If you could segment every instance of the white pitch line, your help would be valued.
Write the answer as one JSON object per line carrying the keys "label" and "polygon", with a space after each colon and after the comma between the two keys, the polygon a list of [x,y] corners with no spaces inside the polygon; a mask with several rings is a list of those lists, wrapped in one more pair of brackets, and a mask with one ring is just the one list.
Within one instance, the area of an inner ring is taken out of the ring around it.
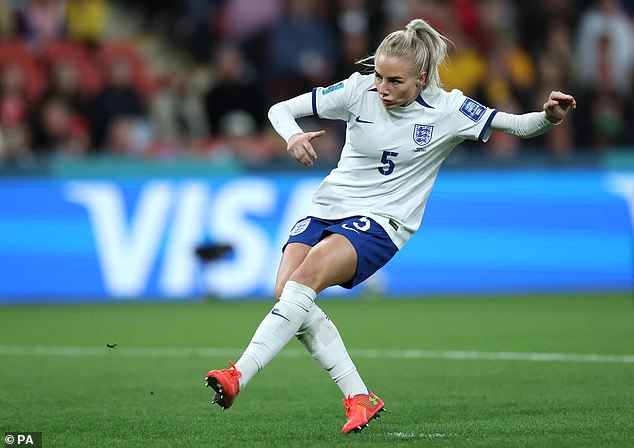
{"label": "white pitch line", "polygon": [[[606,363],[629,364],[634,363],[634,355],[586,354],[564,353],[495,352],[465,351],[395,350],[350,350],[350,355],[355,358],[426,359],[473,360],[508,361]],[[94,356],[166,357],[228,357],[240,355],[243,350],[228,348],[186,348],[117,347],[113,349],[91,346],[84,347],[78,346],[0,346],[0,355],[25,355],[89,357]],[[308,356],[307,351],[295,349],[284,349],[279,356],[290,358]]]}
{"label": "white pitch line", "polygon": [[[445,438],[448,436],[443,433],[415,433],[411,431],[407,432],[401,432],[391,432],[387,434],[390,436],[406,439],[418,438],[433,439]],[[451,437],[452,435],[448,435]]]}

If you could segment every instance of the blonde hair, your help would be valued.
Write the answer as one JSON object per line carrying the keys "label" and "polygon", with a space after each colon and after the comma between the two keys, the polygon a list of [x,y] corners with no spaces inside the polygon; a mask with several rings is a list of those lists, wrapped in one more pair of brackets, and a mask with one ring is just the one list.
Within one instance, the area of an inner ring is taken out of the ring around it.
{"label": "blonde hair", "polygon": [[437,31],[423,19],[414,19],[408,23],[404,29],[392,32],[380,43],[374,55],[362,59],[358,62],[369,67],[374,67],[374,63],[378,55],[405,57],[411,62],[411,72],[417,76],[423,72],[427,72],[426,81],[424,89],[438,90],[443,88],[438,71],[438,67],[443,64],[447,56],[447,44],[452,42]]}

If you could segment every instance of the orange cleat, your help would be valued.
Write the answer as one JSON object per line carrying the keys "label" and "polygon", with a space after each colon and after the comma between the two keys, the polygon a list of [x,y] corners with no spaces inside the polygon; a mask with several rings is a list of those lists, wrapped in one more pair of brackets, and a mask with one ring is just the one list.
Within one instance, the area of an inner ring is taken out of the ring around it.
{"label": "orange cleat", "polygon": [[346,412],[347,422],[342,429],[342,433],[358,432],[367,426],[371,420],[380,418],[380,413],[384,411],[384,403],[377,396],[370,392],[368,395],[357,395],[353,397],[344,398],[344,405]]}
{"label": "orange cleat", "polygon": [[242,377],[242,373],[237,370],[233,362],[229,361],[231,369],[213,370],[207,373],[205,380],[205,385],[214,389],[215,393],[212,399],[212,404],[218,404],[224,410],[230,408],[239,391],[239,383],[238,378]]}

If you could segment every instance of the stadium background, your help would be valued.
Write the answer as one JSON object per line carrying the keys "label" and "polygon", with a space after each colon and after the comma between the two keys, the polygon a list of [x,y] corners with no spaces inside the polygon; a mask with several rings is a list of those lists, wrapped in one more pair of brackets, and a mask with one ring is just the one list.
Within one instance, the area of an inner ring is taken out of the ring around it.
{"label": "stadium background", "polygon": [[[482,103],[510,112],[538,110],[551,88],[573,93],[580,106],[565,123],[541,138],[524,141],[496,132],[487,145],[466,142],[447,160],[430,201],[420,234],[378,275],[359,290],[386,296],[584,291],[628,291],[632,286],[633,261],[634,159],[634,46],[631,2],[398,1],[261,0],[255,8],[249,0],[157,2],[35,0],[2,2],[0,33],[0,199],[0,302],[156,299],[244,298],[269,297],[281,246],[292,223],[303,216],[310,192],[336,162],[343,137],[342,123],[302,119],[306,129],[326,128],[328,134],[316,143],[320,158],[315,169],[304,170],[292,161],[266,119],[266,110],[275,102],[336,81],[361,68],[353,62],[371,52],[388,30],[397,29],[413,17],[424,17],[454,41],[442,78],[447,88],[458,88]],[[232,250],[219,260],[205,261],[195,255],[196,248],[229,245]],[[334,287],[330,294],[346,294]]]}
{"label": "stadium background", "polygon": [[[634,49],[631,2],[393,1],[338,1],[262,0],[255,9],[248,0],[159,2],[33,0],[2,2],[0,33],[0,196],[3,206],[0,215],[0,298],[3,302],[156,299],[244,298],[269,297],[282,242],[293,222],[303,216],[310,193],[336,161],[343,137],[342,123],[302,119],[306,129],[324,128],[329,132],[316,143],[320,158],[314,170],[303,170],[286,155],[285,148],[266,120],[266,110],[275,102],[336,81],[361,68],[353,63],[373,50],[384,35],[415,17],[424,17],[453,41],[448,66],[442,70],[443,82],[492,107],[511,112],[538,110],[551,89],[574,93],[580,106],[565,123],[541,138],[524,141],[496,132],[487,145],[466,142],[452,154],[439,178],[419,234],[386,269],[357,291],[387,296],[575,291],[627,291],[632,287],[633,257]],[[204,260],[194,254],[197,248],[219,245],[233,249],[219,260]],[[334,287],[330,294],[345,294]]]}
{"label": "stadium background", "polygon": [[[632,293],[634,270],[633,1],[385,0],[188,0],[182,1],[0,0],[0,432],[41,431],[44,446],[79,447],[164,446],[344,446],[571,447],[634,447],[634,311]],[[320,158],[310,171],[289,160],[283,143],[266,122],[266,109],[274,102],[338,80],[359,68],[352,62],[372,51],[382,36],[415,17],[425,17],[455,42],[443,80],[448,88],[459,88],[484,104],[513,112],[537,110],[553,87],[574,94],[580,107],[544,137],[524,141],[495,132],[488,144],[466,143],[454,150],[441,171],[420,230],[384,269],[350,294],[335,287],[319,298],[321,307],[334,319],[363,378],[386,403],[388,411],[379,424],[349,438],[339,434],[344,416],[340,392],[295,340],[250,383],[228,413],[211,406],[201,377],[237,358],[270,306],[273,277],[287,232],[308,206],[311,191],[336,162],[344,133],[340,123],[302,119],[306,129],[328,129],[316,143]],[[229,246],[233,251],[206,262],[195,251],[221,252]]]}

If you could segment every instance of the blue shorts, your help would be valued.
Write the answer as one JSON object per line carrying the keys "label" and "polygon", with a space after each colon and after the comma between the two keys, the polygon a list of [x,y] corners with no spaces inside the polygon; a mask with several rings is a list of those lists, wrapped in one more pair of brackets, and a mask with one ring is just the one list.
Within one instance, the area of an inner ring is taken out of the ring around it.
{"label": "blue shorts", "polygon": [[353,245],[357,253],[358,260],[354,276],[351,280],[339,285],[345,288],[350,289],[366,280],[391,259],[398,250],[390,238],[381,226],[370,218],[358,216],[335,220],[329,220],[310,216],[297,222],[291,231],[287,242],[284,246],[283,251],[289,243],[301,243],[313,246],[330,234],[336,233],[345,236]]}

